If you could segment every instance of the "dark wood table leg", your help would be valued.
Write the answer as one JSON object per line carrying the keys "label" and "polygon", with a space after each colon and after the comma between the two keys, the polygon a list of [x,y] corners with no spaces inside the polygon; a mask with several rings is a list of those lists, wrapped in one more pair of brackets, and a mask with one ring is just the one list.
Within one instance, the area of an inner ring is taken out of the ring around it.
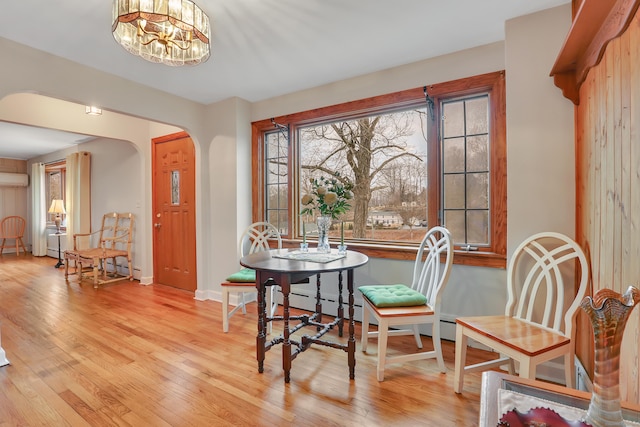
{"label": "dark wood table leg", "polygon": [[285,383],[290,383],[291,357],[291,347],[290,334],[289,319],[290,315],[289,310],[290,278],[286,275],[283,274],[280,279],[281,291],[283,295],[283,339],[282,356],[284,375]]}
{"label": "dark wood table leg", "polygon": [[[322,313],[321,290],[321,275],[317,273],[316,278],[316,307],[315,305],[316,320],[318,323],[322,323]],[[317,331],[321,331],[321,327],[317,326]]]}
{"label": "dark wood table leg", "polygon": [[347,271],[347,284],[349,296],[348,299],[349,327],[348,347],[347,350],[348,354],[349,374],[350,379],[355,379],[355,367],[356,363],[355,358],[355,346],[356,348],[355,338],[354,304],[353,286],[354,272],[352,268]]}
{"label": "dark wood table leg", "polygon": [[266,309],[265,305],[266,293],[266,287],[265,283],[267,279],[261,272],[257,272],[256,282],[258,314],[258,332],[256,340],[256,347],[258,366],[258,372],[263,374],[264,370],[265,351],[266,341]]}
{"label": "dark wood table leg", "polygon": [[342,294],[343,290],[343,272],[339,270],[338,275],[338,308],[337,315],[339,319],[338,328],[338,336],[341,337],[343,336],[344,314],[343,302],[343,298]]}

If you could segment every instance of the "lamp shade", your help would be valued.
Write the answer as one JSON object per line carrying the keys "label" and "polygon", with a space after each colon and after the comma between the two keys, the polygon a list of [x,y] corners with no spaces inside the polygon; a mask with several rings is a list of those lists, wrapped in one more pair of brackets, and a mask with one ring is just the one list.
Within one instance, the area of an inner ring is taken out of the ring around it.
{"label": "lamp shade", "polygon": [[49,213],[62,214],[66,214],[66,213],[63,200],[57,199],[53,199],[52,202],[48,211]]}

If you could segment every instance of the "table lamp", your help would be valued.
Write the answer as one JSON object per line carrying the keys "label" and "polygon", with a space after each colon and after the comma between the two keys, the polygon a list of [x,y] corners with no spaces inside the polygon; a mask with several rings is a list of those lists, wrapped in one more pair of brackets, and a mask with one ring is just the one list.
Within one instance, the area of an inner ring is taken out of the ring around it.
{"label": "table lamp", "polygon": [[50,207],[48,211],[50,213],[55,213],[56,215],[54,222],[56,227],[56,233],[60,233],[61,218],[61,214],[66,214],[63,200],[57,199],[53,199]]}

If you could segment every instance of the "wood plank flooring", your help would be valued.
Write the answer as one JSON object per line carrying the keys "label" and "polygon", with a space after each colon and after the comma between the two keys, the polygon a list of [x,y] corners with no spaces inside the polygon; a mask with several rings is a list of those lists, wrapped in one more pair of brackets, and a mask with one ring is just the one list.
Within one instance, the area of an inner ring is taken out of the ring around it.
{"label": "wood plank flooring", "polygon": [[[359,351],[360,323],[357,327],[356,380],[349,381],[346,352],[324,347],[312,347],[293,361],[290,384],[284,384],[279,347],[267,352],[264,374],[258,374],[255,356],[256,315],[253,304],[248,314],[232,317],[229,334],[222,333],[221,304],[213,301],[195,301],[191,293],[160,285],[143,286],[136,282],[122,281],[94,289],[90,282],[78,283],[75,275],[65,284],[63,269],[54,269],[55,259],[6,254],[0,257],[0,324],[3,347],[11,364],[0,369],[0,426],[419,426],[476,426],[478,420],[481,373],[465,375],[464,394],[453,393],[453,342],[444,342],[445,361],[449,369],[448,375],[439,373],[434,359],[387,367],[384,383],[376,381],[375,364],[376,343],[372,341],[368,354]],[[395,352],[412,346],[412,337],[395,337],[389,341]],[[470,348],[468,354],[469,362],[486,359],[488,353]],[[431,349],[430,339],[425,337],[425,349]]]}

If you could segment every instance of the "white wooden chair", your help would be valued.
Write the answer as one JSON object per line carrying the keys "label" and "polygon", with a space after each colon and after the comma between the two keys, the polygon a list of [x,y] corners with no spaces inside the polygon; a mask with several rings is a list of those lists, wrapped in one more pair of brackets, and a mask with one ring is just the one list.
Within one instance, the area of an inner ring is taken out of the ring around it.
{"label": "white wooden chair", "polygon": [[[442,295],[448,280],[453,260],[453,249],[449,231],[442,227],[433,227],[428,231],[421,244],[414,265],[413,279],[410,287],[405,285],[382,285],[362,286],[358,288],[363,294],[362,351],[366,352],[369,337],[378,337],[377,368],[377,381],[384,381],[384,371],[386,365],[424,359],[436,358],[441,372],[446,372],[440,340],[440,311]],[[422,343],[418,328],[418,324],[432,324],[433,351],[387,356],[387,336],[404,335],[414,335],[418,349],[422,349]],[[378,322],[378,331],[369,331],[369,321],[371,313]],[[411,329],[388,330],[390,327],[410,325]],[[413,305],[408,305],[410,300]]]}
{"label": "white wooden chair", "polygon": [[[504,315],[468,317],[456,318],[456,338],[454,391],[461,394],[465,373],[495,368],[508,363],[509,373],[514,374],[514,361],[519,362],[519,377],[535,379],[537,365],[564,355],[564,368],[567,387],[573,387],[575,381],[574,362],[575,350],[574,327],[576,311],[586,292],[589,278],[587,260],[581,248],[571,239],[559,233],[545,232],[532,235],[517,247],[508,265],[507,277],[508,299]],[[501,354],[498,359],[472,365],[465,366],[466,352],[469,337]]]}
{"label": "white wooden chair", "polygon": [[[223,332],[227,333],[229,330],[229,320],[237,311],[241,309],[243,314],[246,314],[246,306],[245,293],[256,293],[255,271],[247,269],[243,269],[238,272],[228,277],[225,281],[221,283],[222,297]],[[239,243],[239,249],[240,257],[256,252],[270,249],[269,240],[275,240],[277,249],[282,249],[282,240],[279,232],[273,225],[267,222],[257,222],[250,225],[244,232]],[[273,316],[277,308],[277,302],[275,298],[275,286],[271,286],[267,292],[266,301],[269,317]],[[238,293],[239,303],[231,310],[229,310],[229,301],[231,293]],[[271,322],[269,322],[267,328],[270,333],[271,330]]]}

